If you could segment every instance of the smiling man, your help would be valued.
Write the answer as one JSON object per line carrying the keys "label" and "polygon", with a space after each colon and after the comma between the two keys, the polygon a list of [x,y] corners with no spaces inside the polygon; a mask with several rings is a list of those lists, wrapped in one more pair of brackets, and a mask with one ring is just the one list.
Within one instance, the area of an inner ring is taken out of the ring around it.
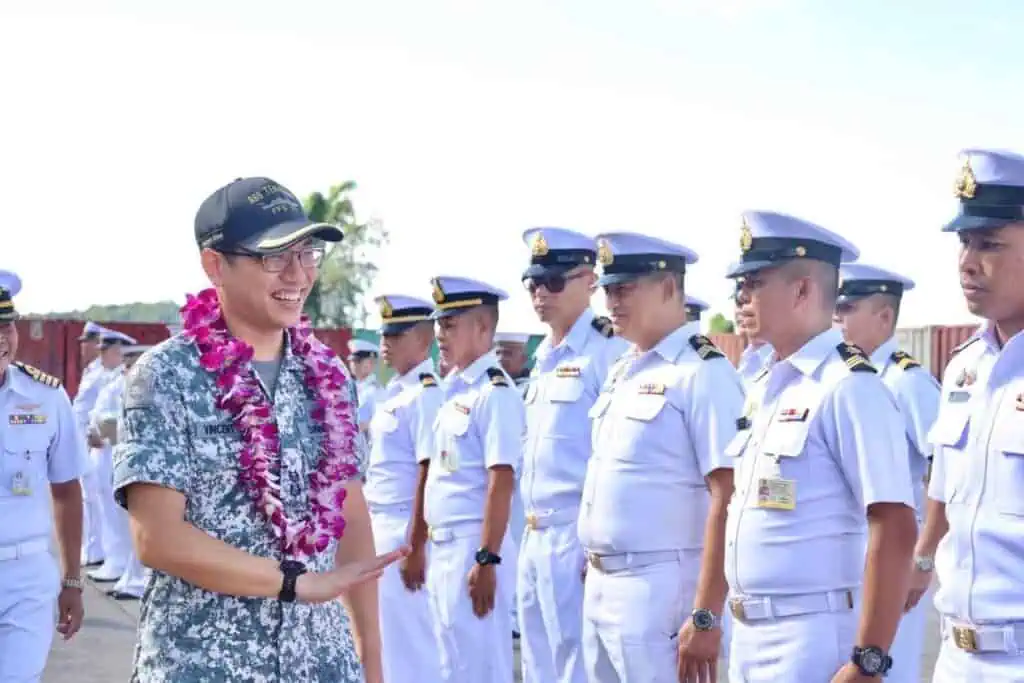
{"label": "smiling man", "polygon": [[[1024,156],[1000,151],[972,150],[964,152],[956,188],[962,211],[944,230],[956,233],[960,241],[959,277],[969,311],[987,321],[983,329],[958,348],[945,373],[938,418],[931,434],[934,449],[927,518],[916,553],[925,558],[933,555],[939,584],[934,603],[943,617],[943,640],[934,675],[935,683],[1024,680],[1024,573],[1020,572],[1024,548],[1024,288]],[[910,602],[920,599],[929,577],[918,577]]]}
{"label": "smiling man", "polygon": [[128,375],[115,455],[115,490],[129,512],[138,559],[155,571],[141,609],[133,682],[202,680],[334,683],[382,683],[376,580],[385,567],[403,556],[404,548],[375,558],[369,515],[359,479],[365,460],[365,444],[358,432],[354,383],[340,359],[314,337],[301,312],[324,252],[317,240],[341,241],[339,227],[310,221],[292,193],[268,178],[240,179],[214,192],[196,213],[195,234],[202,266],[213,287],[189,298],[183,310],[183,331],[142,355]]}

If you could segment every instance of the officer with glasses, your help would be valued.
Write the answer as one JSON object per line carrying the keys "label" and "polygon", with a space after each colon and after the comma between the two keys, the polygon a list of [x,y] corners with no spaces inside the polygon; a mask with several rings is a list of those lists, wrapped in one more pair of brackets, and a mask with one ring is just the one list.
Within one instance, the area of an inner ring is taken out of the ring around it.
{"label": "officer with glasses", "polygon": [[626,350],[627,342],[613,335],[611,322],[590,310],[590,299],[596,283],[597,244],[593,238],[564,228],[527,229],[523,237],[530,249],[530,262],[522,277],[538,317],[550,330],[536,350],[534,369],[525,393],[527,432],[520,488],[528,527],[520,550],[517,590],[524,681],[528,683],[584,683],[586,679],[581,648],[584,554],[578,539],[576,523],[591,449],[589,411],[600,393],[611,365]]}

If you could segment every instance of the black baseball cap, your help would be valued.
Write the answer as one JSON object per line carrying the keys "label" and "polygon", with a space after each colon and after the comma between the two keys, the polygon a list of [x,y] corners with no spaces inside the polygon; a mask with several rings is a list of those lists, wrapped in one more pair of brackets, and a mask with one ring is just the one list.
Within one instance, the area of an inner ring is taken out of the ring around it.
{"label": "black baseball cap", "polygon": [[312,237],[327,242],[339,242],[345,237],[339,225],[311,221],[296,196],[285,187],[268,178],[240,178],[214,192],[200,206],[195,219],[195,236],[198,247],[226,251],[238,250],[257,254],[278,252],[304,239]]}

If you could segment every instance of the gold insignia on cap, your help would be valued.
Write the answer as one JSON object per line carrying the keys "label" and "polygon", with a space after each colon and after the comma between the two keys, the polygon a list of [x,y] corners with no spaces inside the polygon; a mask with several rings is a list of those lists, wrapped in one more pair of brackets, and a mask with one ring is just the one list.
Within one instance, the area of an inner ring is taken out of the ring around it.
{"label": "gold insignia on cap", "polygon": [[431,280],[433,287],[432,292],[432,296],[435,303],[440,304],[445,301],[446,296],[441,286],[438,278],[434,278]]}
{"label": "gold insignia on cap", "polygon": [[753,237],[751,229],[745,217],[744,217],[742,221],[740,239],[740,245],[741,251],[745,253],[751,249],[753,240]]}
{"label": "gold insignia on cap", "polygon": [[392,318],[394,312],[393,308],[389,301],[385,298],[381,298],[379,306],[380,315],[382,319]]}
{"label": "gold insignia on cap", "polygon": [[614,256],[608,243],[607,240],[601,239],[598,242],[598,252],[597,250],[598,263],[603,266],[607,266],[613,263],[614,260]]}
{"label": "gold insignia on cap", "polygon": [[797,246],[795,249],[795,253],[797,257],[802,257],[806,256],[807,252],[806,248],[802,246]]}
{"label": "gold insignia on cap", "polygon": [[955,195],[960,198],[965,199],[972,199],[976,196],[977,184],[976,178],[970,164],[970,158],[965,159],[955,185]]}
{"label": "gold insignia on cap", "polygon": [[538,231],[535,235],[531,243],[531,251],[533,256],[543,256],[547,255],[549,251],[549,247],[541,231]]}

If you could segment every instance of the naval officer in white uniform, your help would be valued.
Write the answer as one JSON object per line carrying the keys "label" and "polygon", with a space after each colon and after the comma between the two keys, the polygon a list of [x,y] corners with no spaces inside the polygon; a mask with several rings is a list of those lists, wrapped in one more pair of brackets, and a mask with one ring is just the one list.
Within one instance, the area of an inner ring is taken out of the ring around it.
{"label": "naval officer in white uniform", "polygon": [[588,464],[579,519],[580,540],[587,553],[583,635],[585,666],[590,680],[601,683],[714,683],[721,646],[721,620],[727,588],[723,568],[726,506],[733,489],[733,471],[724,450],[736,432],[743,405],[742,382],[727,358],[699,331],[699,324],[686,322],[684,272],[698,257],[689,248],[633,232],[599,235],[600,280],[616,330],[633,344],[610,370],[601,393],[591,409],[593,454]]}
{"label": "naval officer in white uniform", "polygon": [[370,421],[373,415],[375,397],[379,387],[377,376],[377,366],[379,354],[379,347],[372,342],[361,339],[350,339],[349,344],[350,353],[349,358],[350,370],[357,383],[358,409],[358,420],[362,431],[368,430]]}
{"label": "naval officer in white uniform", "polygon": [[[839,272],[841,277],[836,309],[836,321],[841,327],[846,340],[862,349],[896,399],[905,426],[918,526],[922,522],[925,505],[925,483],[932,450],[926,436],[935,422],[939,403],[939,385],[931,373],[900,348],[894,336],[903,294],[914,287],[913,281],[897,273],[866,264],[852,263],[843,266]],[[891,651],[894,664],[886,679],[896,683],[920,683],[922,658],[925,638],[926,606],[919,604],[902,616]],[[916,562],[930,571],[930,560],[917,557]]]}
{"label": "naval officer in white uniform", "polygon": [[862,350],[845,342],[833,323],[840,263],[854,261],[859,251],[848,241],[813,223],[779,213],[749,212],[743,216],[740,234],[741,258],[726,274],[737,281],[740,326],[754,320],[758,337],[773,345],[776,359],[750,387],[740,432],[727,451],[736,463],[736,491],[729,508],[726,565],[733,618],[729,668],[731,683],[795,683],[860,681],[884,674],[891,666],[889,650],[901,616],[909,583],[916,524],[905,428],[894,398]]}
{"label": "naval officer in white uniform", "polygon": [[[935,683],[1024,681],[1024,423],[1024,253],[1024,156],[1004,151],[970,150],[963,153],[955,190],[961,202],[960,214],[945,228],[960,239],[959,277],[969,311],[987,321],[983,328],[958,349],[945,371],[938,419],[930,435],[934,448],[927,517],[916,552],[920,558],[933,558],[938,582],[934,603],[942,616],[942,643],[933,678]],[[919,570],[910,600],[920,599],[931,575]]]}
{"label": "naval officer in white uniform", "polygon": [[[0,270],[0,683],[38,683],[41,679],[56,628],[66,640],[76,635],[83,617],[79,555],[81,538],[82,504],[79,480],[85,469],[84,443],[79,437],[68,396],[57,378],[15,360],[18,348],[17,315],[13,299],[21,289],[21,280],[12,272]],[[59,563],[50,552],[50,543],[55,528]]]}
{"label": "naval officer in white uniform", "polygon": [[515,577],[515,549],[507,533],[511,502],[521,461],[525,424],[523,400],[508,375],[501,369],[493,349],[499,302],[508,298],[506,292],[482,282],[464,277],[440,276],[432,279],[437,336],[441,357],[452,368],[443,385],[444,401],[435,424],[435,445],[426,486],[424,514],[431,531],[427,574],[441,658],[442,680],[448,683],[512,683],[513,677],[510,605]]}

